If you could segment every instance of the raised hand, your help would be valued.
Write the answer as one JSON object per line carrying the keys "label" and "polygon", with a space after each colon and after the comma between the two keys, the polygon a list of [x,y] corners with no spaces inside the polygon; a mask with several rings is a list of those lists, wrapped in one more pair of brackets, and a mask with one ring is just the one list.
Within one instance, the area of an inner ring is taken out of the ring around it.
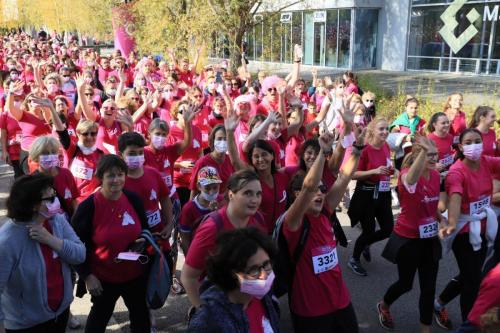
{"label": "raised hand", "polygon": [[195,117],[197,114],[196,110],[196,106],[192,105],[191,106],[184,110],[182,114],[183,119],[185,124],[189,124]]}
{"label": "raised hand", "polygon": [[276,86],[278,94],[281,95],[285,94],[286,90],[287,87],[286,82],[282,81],[283,82],[278,83],[277,88]]}
{"label": "raised hand", "polygon": [[431,149],[432,148],[432,144],[428,138],[424,136],[417,132],[414,136],[415,142],[415,144],[419,145],[423,150],[427,151]]}
{"label": "raised hand", "polygon": [[235,130],[238,126],[240,121],[240,117],[235,113],[234,112],[232,113],[228,113],[228,115],[224,121],[224,124],[227,131],[235,131]]}
{"label": "raised hand", "polygon": [[327,130],[326,129],[320,136],[318,141],[320,146],[323,151],[324,152],[328,152],[328,153],[332,151],[332,147],[335,140],[335,135],[330,132]]}
{"label": "raised hand", "polygon": [[266,119],[269,123],[273,123],[277,122],[278,116],[278,112],[272,111],[270,111]]}
{"label": "raised hand", "polygon": [[124,82],[126,81],[126,77],[125,73],[123,69],[119,69],[118,72],[118,77],[120,81],[120,82]]}
{"label": "raised hand", "polygon": [[302,46],[297,44],[295,44],[294,47],[294,61],[301,61],[303,56]]}
{"label": "raised hand", "polygon": [[80,93],[83,89],[86,83],[84,78],[82,74],[78,73],[77,73],[75,78],[75,82],[77,87],[78,92]]}
{"label": "raised hand", "polygon": [[367,130],[368,129],[361,127],[363,126],[358,126],[354,125],[354,133],[356,145],[361,146],[365,145],[365,141]]}

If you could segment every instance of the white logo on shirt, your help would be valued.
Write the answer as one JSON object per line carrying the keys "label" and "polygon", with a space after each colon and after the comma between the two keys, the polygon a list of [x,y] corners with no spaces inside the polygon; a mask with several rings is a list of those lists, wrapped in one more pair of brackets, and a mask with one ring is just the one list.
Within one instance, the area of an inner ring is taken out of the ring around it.
{"label": "white logo on shirt", "polygon": [[129,212],[125,212],[123,216],[122,225],[123,226],[132,225],[136,224],[135,223],[133,219],[128,213]]}
{"label": "white logo on shirt", "polygon": [[286,193],[286,191],[284,190],[282,195],[284,196],[280,199],[279,203],[281,203],[285,201],[287,196]]}
{"label": "white logo on shirt", "polygon": [[195,139],[193,141],[193,147],[194,149],[199,148],[201,147],[199,142]]}
{"label": "white logo on shirt", "polygon": [[427,195],[423,198],[422,202],[428,203],[430,202],[437,201],[439,200],[439,196],[433,197],[428,197]]}
{"label": "white logo on shirt", "polygon": [[64,199],[72,199],[72,195],[70,190],[67,187],[65,190]]}
{"label": "white logo on shirt", "polygon": [[170,165],[170,163],[168,159],[167,158],[164,162],[164,164],[163,168],[168,168]]}
{"label": "white logo on shirt", "polygon": [[266,317],[263,317],[262,320],[262,324],[263,332],[266,333],[274,333],[274,332],[271,325],[269,321]]}
{"label": "white logo on shirt", "polygon": [[157,195],[156,191],[152,189],[151,192],[149,200],[154,201],[152,200],[157,200]]}
{"label": "white logo on shirt", "polygon": [[52,257],[54,258],[52,259],[55,259],[59,257],[59,256],[56,251],[52,251],[53,253]]}

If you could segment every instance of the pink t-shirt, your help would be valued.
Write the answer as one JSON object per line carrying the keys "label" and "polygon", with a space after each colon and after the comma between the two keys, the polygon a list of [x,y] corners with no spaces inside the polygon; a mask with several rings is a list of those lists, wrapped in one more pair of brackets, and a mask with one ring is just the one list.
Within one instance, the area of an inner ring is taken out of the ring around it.
{"label": "pink t-shirt", "polygon": [[401,170],[400,176],[398,180],[398,191],[401,208],[401,212],[394,227],[394,231],[397,235],[408,238],[428,238],[437,236],[437,208],[439,200],[440,188],[440,176],[437,171],[431,170],[429,174],[429,179],[425,179],[422,175],[414,186],[407,186],[403,183],[402,176],[408,173],[410,169],[406,168]]}
{"label": "pink t-shirt", "polygon": [[[392,165],[390,157],[390,149],[387,143],[384,143],[381,148],[376,148],[368,144],[363,150],[360,157],[358,165],[358,171],[366,171],[370,170],[375,169],[381,166],[387,166]],[[367,179],[370,182],[374,184],[378,183],[380,181],[389,181],[390,177],[386,175],[374,175]]]}
{"label": "pink t-shirt", "polygon": [[495,130],[491,129],[486,133],[480,133],[482,134],[483,146],[483,155],[494,156],[499,156],[499,151],[497,150],[496,141],[496,135]]}
{"label": "pink t-shirt", "polygon": [[449,134],[442,138],[431,132],[428,136],[436,145],[438,151],[439,157],[439,163],[447,167],[452,165],[454,161],[454,156],[452,147],[453,141],[453,135]]}
{"label": "pink t-shirt", "polygon": [[[191,142],[188,147],[180,157],[177,162],[185,161],[189,161],[194,163],[200,158],[202,151],[202,134],[199,128],[191,124],[192,128],[192,138]],[[180,187],[189,188],[189,186],[192,174],[192,168],[174,168],[174,183],[176,187]],[[175,125],[171,127],[169,135],[167,139],[167,144],[173,144],[179,141],[182,141],[184,137],[184,131]]]}
{"label": "pink t-shirt", "polygon": [[159,171],[162,177],[164,182],[167,186],[172,195],[176,191],[173,182],[174,166],[175,162],[179,157],[178,150],[178,146],[175,144],[169,145],[160,150],[157,150],[150,147],[145,147],[144,151],[145,161],[145,166],[149,166]]}
{"label": "pink t-shirt", "polygon": [[104,119],[100,119],[98,122],[98,132],[96,140],[96,144],[98,148],[102,150],[106,154],[118,154],[119,150],[118,149],[118,138],[122,133],[122,129],[120,123],[116,120],[109,128],[104,124]]}
{"label": "pink t-shirt", "polygon": [[7,136],[7,147],[9,155],[10,160],[19,160],[19,158],[21,147],[22,135],[22,131],[17,120],[12,117],[9,112],[5,111],[0,114],[0,129],[6,130]]}
{"label": "pink t-shirt", "polygon": [[259,211],[263,214],[267,229],[267,233],[271,234],[274,228],[276,222],[280,215],[286,210],[287,198],[287,189],[290,178],[287,173],[278,171],[273,175],[274,185],[272,189],[267,183],[262,180],[260,181],[262,189],[262,199]]}
{"label": "pink t-shirt", "polygon": [[20,128],[22,132],[21,149],[25,151],[29,151],[31,145],[38,137],[51,134],[51,127],[44,121],[46,120],[41,119],[29,112],[24,111],[21,118],[18,122]]}
{"label": "pink t-shirt", "polygon": [[228,179],[234,172],[234,167],[233,167],[229,157],[227,155],[224,157],[224,161],[220,164],[214,160],[209,153],[198,160],[194,166],[190,184],[190,189],[194,191],[197,187],[197,175],[200,169],[206,166],[210,166],[215,168],[217,170],[218,174],[222,181],[220,185],[219,193],[224,193],[226,189]]}

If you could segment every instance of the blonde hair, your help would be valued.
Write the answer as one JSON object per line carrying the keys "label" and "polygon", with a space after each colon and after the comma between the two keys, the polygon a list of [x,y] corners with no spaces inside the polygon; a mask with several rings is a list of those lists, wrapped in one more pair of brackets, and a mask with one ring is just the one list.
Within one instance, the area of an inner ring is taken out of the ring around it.
{"label": "blonde hair", "polygon": [[455,96],[460,96],[462,99],[463,101],[463,94],[457,92],[448,96],[444,106],[443,111],[445,112],[449,109],[451,108],[451,103],[450,105],[451,99]]}
{"label": "blonde hair", "polygon": [[372,145],[375,135],[376,126],[382,121],[388,123],[387,119],[381,116],[376,116],[368,125],[366,131],[366,142]]}
{"label": "blonde hair", "polygon": [[29,155],[30,159],[37,162],[40,156],[49,150],[59,151],[60,147],[59,141],[53,137],[48,135],[46,136],[42,136],[37,138],[32,144],[29,151]]}
{"label": "blonde hair", "polygon": [[61,79],[59,75],[60,74],[55,73],[51,73],[47,75],[44,80],[45,85],[47,85],[49,80],[55,80],[58,86],[60,87],[61,85]]}
{"label": "blonde hair", "polygon": [[362,100],[370,99],[370,98],[374,100],[376,99],[376,95],[372,92],[370,91],[366,91],[362,96]]}
{"label": "blonde hair", "polygon": [[173,118],[176,119],[177,119],[177,114],[178,116],[179,109],[182,105],[186,105],[189,106],[189,101],[185,100],[182,100],[178,102],[174,104],[174,105],[171,109],[170,113]]}
{"label": "blonde hair", "polygon": [[80,134],[83,133],[87,132],[89,130],[93,130],[98,131],[98,124],[95,122],[87,119],[85,120],[81,120],[78,124],[76,128],[76,132]]}

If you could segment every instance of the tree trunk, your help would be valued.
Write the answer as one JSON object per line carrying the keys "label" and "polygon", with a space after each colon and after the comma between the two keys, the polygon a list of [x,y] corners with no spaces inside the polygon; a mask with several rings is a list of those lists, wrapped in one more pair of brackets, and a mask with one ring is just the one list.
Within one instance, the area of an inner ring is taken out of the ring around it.
{"label": "tree trunk", "polygon": [[246,28],[242,27],[233,34],[229,35],[229,49],[230,55],[229,66],[229,70],[233,75],[237,75],[237,69],[241,64],[241,46]]}

